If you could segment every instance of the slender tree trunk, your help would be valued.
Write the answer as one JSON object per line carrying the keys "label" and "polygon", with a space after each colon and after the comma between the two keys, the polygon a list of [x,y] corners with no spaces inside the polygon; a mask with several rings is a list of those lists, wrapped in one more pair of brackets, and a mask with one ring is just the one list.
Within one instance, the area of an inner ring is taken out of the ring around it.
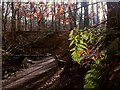
{"label": "slender tree trunk", "polygon": [[99,15],[98,8],[98,2],[96,5],[96,9],[97,19],[97,23],[100,23]]}
{"label": "slender tree trunk", "polygon": [[5,14],[3,21],[4,23],[3,27],[4,29],[2,30],[6,31],[6,26],[8,13],[9,6],[9,2],[7,2],[7,6]]}
{"label": "slender tree trunk", "polygon": [[74,27],[77,27],[76,23],[76,19],[77,11],[77,3],[78,5],[77,1],[78,0],[76,0],[74,13]]}
{"label": "slender tree trunk", "polygon": [[94,9],[94,5],[92,0],[92,18],[93,24],[97,23],[95,21],[94,13],[95,15]]}
{"label": "slender tree trunk", "polygon": [[[32,31],[32,19],[30,17],[30,31]],[[40,31],[40,26],[39,29]]]}
{"label": "slender tree trunk", "polygon": [[4,2],[2,2],[2,31],[4,31],[4,13],[5,11],[4,8],[5,10],[4,6]]}
{"label": "slender tree trunk", "polygon": [[88,12],[88,8],[87,3],[89,2],[83,2],[85,7],[84,8],[84,27],[89,27],[89,23]]}
{"label": "slender tree trunk", "polygon": [[26,14],[25,17],[25,31],[27,31],[27,23]]}
{"label": "slender tree trunk", "polygon": [[104,21],[105,19],[105,14],[103,8],[104,10],[104,6],[102,1],[101,3],[102,7],[103,17]]}
{"label": "slender tree trunk", "polygon": [[70,30],[74,29],[73,28],[72,20],[73,18],[71,8],[69,5],[68,9],[69,7],[69,12],[70,24]]}
{"label": "slender tree trunk", "polygon": [[54,1],[54,31],[57,32],[57,26],[55,13],[56,13],[55,8],[56,10],[55,6],[55,2],[56,4],[55,0]]}
{"label": "slender tree trunk", "polygon": [[81,2],[81,11],[79,21],[79,29],[83,28],[82,27],[81,23],[82,25],[82,17],[83,15],[82,14],[83,10],[82,12],[83,7],[82,9],[83,2]]}
{"label": "slender tree trunk", "polygon": [[58,30],[60,30],[60,24],[61,26],[60,21],[60,17],[59,15],[58,26]]}
{"label": "slender tree trunk", "polygon": [[21,29],[21,17],[19,13],[20,13],[20,9],[19,11],[21,4],[21,2],[20,2],[17,14],[17,20],[18,18],[17,25],[18,31],[22,30]]}
{"label": "slender tree trunk", "polygon": [[[119,18],[120,16],[117,16],[120,15],[119,13],[120,11],[119,7],[118,6],[119,3],[117,2],[107,2],[108,13],[107,16],[108,20],[107,25],[108,28],[115,28],[120,27],[120,23],[117,22],[119,22]],[[114,8],[113,9],[113,7],[114,7]]]}
{"label": "slender tree trunk", "polygon": [[[66,13],[64,11],[63,14],[64,12],[63,19],[63,30],[65,30],[66,24],[66,15],[65,17]],[[63,6],[65,10],[65,8],[64,3],[63,1]]]}
{"label": "slender tree trunk", "polygon": [[14,44],[16,36],[15,35],[16,24],[15,21],[16,17],[15,19],[16,14],[15,16],[14,2],[11,2],[12,15],[11,19],[12,27],[11,25],[11,30],[13,38],[12,39],[12,43]]}
{"label": "slender tree trunk", "polygon": [[52,12],[52,23],[51,27],[52,25],[52,30],[54,30],[54,16]]}
{"label": "slender tree trunk", "polygon": [[38,26],[38,31],[40,31],[40,22],[39,21],[37,22]]}

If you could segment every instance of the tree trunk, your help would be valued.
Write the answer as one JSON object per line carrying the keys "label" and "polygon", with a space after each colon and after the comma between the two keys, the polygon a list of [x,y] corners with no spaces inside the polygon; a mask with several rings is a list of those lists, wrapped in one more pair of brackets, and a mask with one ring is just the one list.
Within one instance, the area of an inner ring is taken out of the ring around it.
{"label": "tree trunk", "polygon": [[100,23],[99,15],[98,8],[98,2],[96,5],[96,9],[97,19],[97,23]]}
{"label": "tree trunk", "polygon": [[82,27],[82,17],[83,15],[82,14],[83,10],[82,12],[83,7],[82,9],[83,2],[81,2],[81,10],[79,22],[79,29],[83,28]]}
{"label": "tree trunk", "polygon": [[[3,21],[3,30],[6,31],[6,26],[8,13],[9,6],[9,2],[7,2],[7,8],[6,9],[5,16],[3,15],[4,16]],[[4,8],[4,3],[3,6]],[[4,15],[4,12],[3,13]]]}
{"label": "tree trunk", "polygon": [[[30,17],[30,31],[32,31],[32,19]],[[39,28],[40,30],[40,27]]]}
{"label": "tree trunk", "polygon": [[103,8],[104,10],[104,6],[102,1],[101,3],[102,7],[103,16],[103,20],[105,20],[105,14]]}
{"label": "tree trunk", "polygon": [[88,13],[88,9],[87,2],[83,2],[85,7],[84,8],[84,27],[89,27],[89,22]]}
{"label": "tree trunk", "polygon": [[77,27],[76,23],[76,19],[77,9],[77,3],[78,5],[77,0],[74,7],[74,14],[73,19],[74,23],[74,27]]}
{"label": "tree trunk", "polygon": [[54,30],[54,14],[52,12],[52,23],[51,27],[53,28],[50,29]]}
{"label": "tree trunk", "polygon": [[15,33],[16,25],[15,20],[16,18],[15,17],[16,15],[14,7],[14,2],[11,2],[12,15],[11,20],[12,26],[11,27],[12,37],[13,35],[12,40],[13,45],[15,41],[15,36],[16,38]]}
{"label": "tree trunk", "polygon": [[60,23],[60,17],[59,15],[58,26],[58,30],[62,29],[60,27],[61,24]]}
{"label": "tree trunk", "polygon": [[4,8],[5,10],[4,6],[4,2],[2,2],[2,31],[4,31],[4,13],[5,11]]}
{"label": "tree trunk", "polygon": [[56,15],[55,6],[55,0],[54,1],[54,31],[57,32],[57,28],[56,19],[55,13]]}
{"label": "tree trunk", "polygon": [[25,31],[27,31],[27,23],[26,14],[25,17]]}
{"label": "tree trunk", "polygon": [[94,4],[92,2],[92,14],[93,26],[95,24],[95,20],[94,15],[95,14],[94,9]]}
{"label": "tree trunk", "polygon": [[72,20],[73,18],[71,8],[69,5],[68,9],[69,7],[69,12],[70,24],[70,30],[74,29],[73,28]]}
{"label": "tree trunk", "polygon": [[[64,12],[63,19],[63,30],[67,29],[66,28],[66,15],[65,17],[66,13],[64,11],[63,14]],[[64,1],[63,3],[64,8],[65,10]]]}
{"label": "tree trunk", "polygon": [[108,18],[107,27],[110,28],[120,28],[120,6],[118,8],[118,4],[119,6],[120,4],[120,2],[107,2],[108,13],[107,18]]}
{"label": "tree trunk", "polygon": [[17,30],[20,31],[21,29],[20,30],[21,26],[21,21],[20,10],[19,11],[21,4],[21,2],[20,2],[17,14]]}

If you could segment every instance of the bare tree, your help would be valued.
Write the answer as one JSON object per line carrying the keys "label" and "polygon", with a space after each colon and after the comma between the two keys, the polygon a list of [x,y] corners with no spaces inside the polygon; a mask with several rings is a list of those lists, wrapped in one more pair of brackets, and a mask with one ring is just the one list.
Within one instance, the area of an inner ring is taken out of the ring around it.
{"label": "bare tree", "polygon": [[21,2],[20,2],[17,14],[17,30],[20,31],[21,25],[21,18],[20,14]]}
{"label": "bare tree", "polygon": [[[97,23],[99,23],[100,22],[98,9],[98,2],[96,5],[96,11],[97,19]],[[97,1],[98,0],[96,0],[96,1]]]}
{"label": "bare tree", "polygon": [[89,23],[88,12],[88,5],[87,7],[88,2],[83,2],[84,6],[87,6],[85,7],[84,8],[84,27],[89,27]]}
{"label": "bare tree", "polygon": [[24,18],[25,18],[25,31],[27,31],[27,23],[26,14]]}
{"label": "bare tree", "polygon": [[[66,20],[66,14],[64,10],[63,12],[63,30],[65,30]],[[65,5],[63,1],[63,8],[65,11]]]}
{"label": "bare tree", "polygon": [[16,12],[14,6],[14,2],[11,2],[11,8],[12,12],[11,23],[12,24],[11,29],[12,34],[13,38],[12,39],[12,43],[16,42],[15,41],[15,35],[16,23],[16,19],[15,15],[16,17]]}
{"label": "bare tree", "polygon": [[82,16],[83,10],[82,12],[83,7],[82,9],[83,3],[82,1],[81,4],[81,9],[79,21],[79,29],[81,29],[82,25],[81,26],[82,22],[82,18],[83,14]]}
{"label": "bare tree", "polygon": [[73,24],[72,21],[73,17],[72,12],[70,4],[68,7],[69,11],[69,15],[70,23],[70,30],[74,29],[73,28]]}
{"label": "bare tree", "polygon": [[93,24],[95,24],[95,20],[94,15],[95,14],[94,9],[94,5],[92,0],[92,16]]}
{"label": "bare tree", "polygon": [[[6,7],[6,11],[4,7],[4,1],[2,7],[3,12],[2,13],[3,25],[3,30],[6,31],[6,29],[7,17],[10,12],[9,11],[9,4],[11,3],[7,2],[6,1],[7,6]],[[4,13],[5,13],[5,14],[4,15]]]}

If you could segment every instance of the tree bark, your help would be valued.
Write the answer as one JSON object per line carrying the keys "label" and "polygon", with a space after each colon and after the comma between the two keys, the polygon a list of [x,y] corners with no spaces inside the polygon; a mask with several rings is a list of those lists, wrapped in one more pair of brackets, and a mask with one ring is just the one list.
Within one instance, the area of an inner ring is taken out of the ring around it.
{"label": "tree bark", "polygon": [[94,11],[94,6],[92,2],[92,16],[93,20],[92,18],[93,22],[93,26],[95,24],[95,20],[94,16],[95,12]]}
{"label": "tree bark", "polygon": [[81,2],[81,10],[79,22],[79,29],[83,28],[82,27],[82,15],[83,17],[82,12],[83,12],[82,10],[83,8],[82,7],[83,3],[82,5],[83,2]]}
{"label": "tree bark", "polygon": [[[9,2],[7,2],[7,8],[6,8],[5,16],[3,15],[2,19],[3,18],[3,30],[6,31],[7,16],[8,16]],[[4,4],[3,5],[2,9],[4,9]],[[3,12],[4,15],[4,12]],[[3,11],[5,11],[3,10]],[[3,2],[4,3],[4,2]]]}
{"label": "tree bark", "polygon": [[98,2],[96,5],[96,9],[97,19],[97,23],[99,23],[100,22],[98,9]]}
{"label": "tree bark", "polygon": [[72,18],[73,19],[71,8],[69,5],[68,9],[69,7],[69,12],[70,24],[70,30],[74,29],[73,28]]}
{"label": "tree bark", "polygon": [[111,20],[108,20],[107,25],[108,28],[120,28],[120,5],[119,7],[120,3],[120,2],[107,2],[108,13],[107,18]]}
{"label": "tree bark", "polygon": [[[30,17],[30,31],[32,31],[32,19]],[[39,27],[40,27],[40,26],[39,25]],[[40,31],[40,28],[39,29]]]}
{"label": "tree bark", "polygon": [[20,31],[21,29],[21,21],[20,10],[19,11],[21,4],[21,2],[20,2],[17,14],[17,30]]}
{"label": "tree bark", "polygon": [[27,23],[26,14],[25,17],[25,31],[27,31]]}
{"label": "tree bark", "polygon": [[89,27],[89,18],[88,18],[88,6],[87,6],[87,2],[83,2],[84,6],[87,6],[87,7],[84,7],[84,27]]}
{"label": "tree bark", "polygon": [[15,41],[15,36],[16,38],[15,33],[16,25],[15,20],[16,18],[15,17],[16,15],[14,7],[14,2],[11,2],[12,15],[11,20],[11,25],[12,23],[11,29],[12,35],[13,37],[12,36],[12,41],[13,45]]}

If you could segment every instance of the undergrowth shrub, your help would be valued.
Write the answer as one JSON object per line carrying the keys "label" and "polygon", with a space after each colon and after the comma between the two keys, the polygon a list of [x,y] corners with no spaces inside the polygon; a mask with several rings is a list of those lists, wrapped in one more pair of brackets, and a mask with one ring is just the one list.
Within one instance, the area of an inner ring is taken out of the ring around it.
{"label": "undergrowth shrub", "polygon": [[[69,37],[70,37],[69,40],[71,41],[70,46],[71,50],[69,51],[71,51],[71,55],[74,61],[78,62],[78,63],[83,65],[84,64],[87,66],[90,66],[90,68],[87,72],[85,76],[85,80],[84,89],[93,88],[99,89],[100,88],[101,72],[101,66],[102,68],[101,62],[103,59],[104,61],[106,57],[105,55],[106,51],[104,50],[102,50],[102,48],[106,34],[105,35],[106,31],[106,28],[102,29],[89,29],[81,30],[75,29],[70,32]],[[89,62],[91,61],[93,62],[94,60],[94,63],[88,63],[89,60]],[[83,63],[81,63],[82,61]]]}

